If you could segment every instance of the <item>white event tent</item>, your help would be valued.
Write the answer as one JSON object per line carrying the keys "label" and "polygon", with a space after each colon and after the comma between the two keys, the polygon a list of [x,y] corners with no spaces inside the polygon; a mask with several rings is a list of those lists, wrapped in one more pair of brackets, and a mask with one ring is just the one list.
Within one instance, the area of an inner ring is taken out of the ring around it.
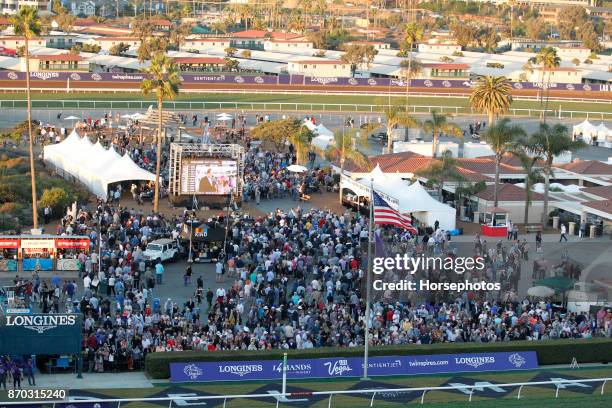
{"label": "white event tent", "polygon": [[456,227],[456,209],[440,202],[432,197],[418,181],[411,184],[397,176],[386,174],[377,165],[368,176],[356,181],[344,176],[341,179],[341,188],[351,190],[360,196],[369,196],[371,187],[402,214],[411,214],[423,224],[433,227],[437,220],[441,229],[453,231]]}
{"label": "white event tent", "polygon": [[155,181],[155,175],[139,167],[127,154],[122,157],[111,147],[107,150],[98,142],[94,144],[87,138],[81,138],[75,130],[61,143],[44,146],[44,155],[45,161],[51,164],[59,171],[65,174],[69,174],[78,180],[97,196],[103,199],[107,198],[109,184],[125,181],[136,180]]}
{"label": "white event tent", "polygon": [[583,121],[583,122],[573,126],[573,135],[576,136],[582,135],[583,142],[590,143],[592,138],[598,134],[598,128],[592,124],[587,120]]}

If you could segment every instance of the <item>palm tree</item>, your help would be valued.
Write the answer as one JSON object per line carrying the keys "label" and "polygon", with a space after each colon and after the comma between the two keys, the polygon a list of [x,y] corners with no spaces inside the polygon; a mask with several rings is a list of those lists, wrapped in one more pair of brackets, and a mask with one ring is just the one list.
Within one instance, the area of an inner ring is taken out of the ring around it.
{"label": "palm tree", "polygon": [[148,77],[141,82],[141,90],[145,96],[155,92],[157,97],[158,107],[158,129],[157,140],[156,163],[156,175],[154,197],[154,212],[158,211],[159,186],[160,182],[161,149],[163,118],[163,101],[166,99],[172,99],[178,94],[181,81],[178,69],[172,60],[163,53],[159,52],[153,56],[150,66],[144,70]]}
{"label": "palm tree", "polygon": [[440,160],[434,160],[426,167],[416,172],[416,174],[427,179],[431,183],[437,186],[439,198],[441,202],[443,201],[442,194],[444,183],[448,181],[454,181],[461,182],[465,181],[465,177],[457,170],[457,163],[456,159],[452,157],[452,153],[447,149],[441,156]]}
{"label": "palm tree", "polygon": [[488,118],[489,124],[493,125],[495,115],[503,114],[507,112],[513,100],[510,93],[512,88],[510,81],[505,76],[497,77],[486,75],[488,76],[480,76],[477,81],[476,85],[470,96],[470,103],[473,108],[487,114]]}
{"label": "palm tree", "polygon": [[[357,133],[353,130],[348,131],[334,133],[334,139],[335,143],[329,145],[325,152],[326,159],[330,161],[339,161],[340,165],[340,175],[344,175],[344,169],[346,160],[350,160],[357,166],[365,168],[369,170],[371,166],[371,163],[367,156],[359,150],[354,142],[354,138]],[[340,188],[339,196],[341,202],[342,199],[342,190]],[[364,130],[362,134],[366,135],[370,133]]]}
{"label": "palm tree", "polygon": [[460,127],[454,123],[447,121],[447,116],[443,114],[440,114],[435,111],[432,111],[430,119],[423,122],[422,127],[425,132],[431,132],[433,137],[432,142],[432,157],[436,158],[439,136],[443,133],[447,134],[461,138],[463,133]]}
{"label": "palm tree", "polygon": [[498,192],[500,181],[499,177],[501,161],[504,155],[510,151],[516,139],[521,136],[525,136],[525,132],[523,128],[517,125],[510,125],[510,120],[506,118],[489,127],[483,135],[483,140],[487,142],[495,154],[495,175],[494,198],[494,207],[498,207]]}
{"label": "palm tree", "polygon": [[587,146],[584,142],[578,140],[574,141],[568,136],[568,130],[566,126],[559,124],[552,126],[542,123],[537,132],[532,135],[533,146],[532,149],[535,154],[544,158],[544,179],[545,183],[543,211],[542,218],[542,224],[546,226],[548,218],[548,207],[550,178],[552,174],[552,166],[554,157],[564,152],[568,151],[573,152]]}
{"label": "palm tree", "polygon": [[34,137],[32,127],[31,102],[30,77],[29,40],[39,35],[41,30],[41,22],[36,8],[27,6],[22,6],[17,14],[10,19],[11,23],[13,27],[15,35],[19,35],[24,37],[25,49],[24,53],[26,68],[26,86],[27,108],[28,135],[29,143],[29,158],[31,178],[32,212],[34,229],[38,229],[37,206],[37,199],[35,169],[33,147]]}
{"label": "palm tree", "polygon": [[522,139],[515,142],[510,152],[514,156],[518,158],[525,173],[525,197],[524,220],[524,225],[529,224],[529,208],[531,204],[533,195],[532,186],[541,181],[543,172],[539,164],[542,158],[534,151],[532,139]]}
{"label": "palm tree", "polygon": [[[546,101],[543,114],[543,121],[546,122],[546,116],[549,98],[551,76],[554,69],[560,66],[561,59],[557,54],[556,48],[550,47],[543,47],[538,53],[531,61],[542,66],[540,68],[542,72],[541,78],[544,83],[544,77],[546,72],[548,72],[548,78],[546,84]],[[543,92],[542,94],[541,104],[543,97]]]}
{"label": "palm tree", "polygon": [[384,108],[383,111],[385,115],[387,127],[387,153],[392,153],[393,137],[393,130],[400,126],[411,127],[417,126],[418,123],[416,119],[407,114],[406,107],[401,105],[395,104],[396,105],[391,105]]}
{"label": "palm tree", "polygon": [[414,44],[419,42],[422,40],[424,33],[424,28],[415,22],[410,22],[412,23],[407,24],[405,32],[405,41],[408,45],[408,59],[406,73],[406,101],[408,101],[410,84],[410,80],[412,77],[413,50]]}

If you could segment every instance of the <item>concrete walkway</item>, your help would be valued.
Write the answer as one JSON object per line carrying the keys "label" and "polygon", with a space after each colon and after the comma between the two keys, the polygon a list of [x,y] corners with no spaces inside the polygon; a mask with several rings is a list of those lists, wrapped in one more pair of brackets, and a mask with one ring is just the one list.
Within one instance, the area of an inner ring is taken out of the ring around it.
{"label": "concrete walkway", "polygon": [[68,390],[79,389],[102,389],[125,388],[150,388],[154,387],[153,383],[147,378],[144,372],[100,373],[83,373],[83,379],[78,379],[75,373],[48,374],[44,374],[36,376],[36,387],[31,387],[27,386],[27,381],[22,381],[22,387],[27,388],[54,389],[64,389]]}

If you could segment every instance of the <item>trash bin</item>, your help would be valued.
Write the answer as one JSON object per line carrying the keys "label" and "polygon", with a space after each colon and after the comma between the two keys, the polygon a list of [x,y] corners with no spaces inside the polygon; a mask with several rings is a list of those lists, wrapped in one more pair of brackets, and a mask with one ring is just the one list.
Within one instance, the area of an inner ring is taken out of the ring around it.
{"label": "trash bin", "polygon": [[160,313],[161,311],[161,302],[159,298],[154,298],[153,301],[153,313]]}
{"label": "trash bin", "polygon": [[559,218],[558,216],[554,216],[553,219],[553,223],[552,225],[553,229],[559,229]]}
{"label": "trash bin", "polygon": [[596,236],[596,225],[591,225],[590,228],[590,232],[589,237],[591,238],[595,238]]}
{"label": "trash bin", "polygon": [[571,236],[576,235],[575,233],[575,229],[576,223],[574,222],[569,222],[569,229],[568,229],[570,237]]}

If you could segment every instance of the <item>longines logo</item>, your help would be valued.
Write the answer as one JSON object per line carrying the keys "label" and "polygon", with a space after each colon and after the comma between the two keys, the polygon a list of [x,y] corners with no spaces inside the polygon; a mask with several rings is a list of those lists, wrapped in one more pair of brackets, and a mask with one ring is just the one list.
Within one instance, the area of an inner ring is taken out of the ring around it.
{"label": "longines logo", "polygon": [[60,326],[72,326],[76,324],[76,315],[6,315],[6,326],[17,327],[22,327],[36,332],[41,334],[48,330],[54,329]]}

